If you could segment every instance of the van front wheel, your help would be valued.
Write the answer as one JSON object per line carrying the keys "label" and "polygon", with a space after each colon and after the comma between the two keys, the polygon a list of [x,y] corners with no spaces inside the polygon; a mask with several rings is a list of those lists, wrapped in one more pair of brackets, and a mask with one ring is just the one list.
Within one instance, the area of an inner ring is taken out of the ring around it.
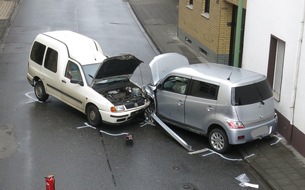
{"label": "van front wheel", "polygon": [[101,123],[101,116],[97,107],[96,106],[91,104],[91,105],[88,106],[86,110],[86,113],[89,124],[96,127],[100,125]]}
{"label": "van front wheel", "polygon": [[34,90],[36,98],[40,101],[44,101],[43,102],[47,100],[49,96],[48,93],[47,95],[43,84],[41,81],[37,81],[34,86]]}
{"label": "van front wheel", "polygon": [[209,143],[212,149],[217,152],[220,153],[224,153],[228,150],[229,146],[228,139],[226,134],[223,130],[219,128],[214,128],[216,129],[212,129],[209,133]]}

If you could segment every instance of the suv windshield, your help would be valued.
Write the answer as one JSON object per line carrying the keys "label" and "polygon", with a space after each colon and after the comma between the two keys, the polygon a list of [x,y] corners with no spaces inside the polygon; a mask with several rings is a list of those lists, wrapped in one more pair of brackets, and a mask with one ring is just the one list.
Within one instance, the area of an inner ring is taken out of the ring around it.
{"label": "suv windshield", "polygon": [[249,85],[232,88],[232,105],[234,106],[238,106],[251,104],[255,103],[260,102],[263,104],[265,103],[263,101],[273,96],[273,94],[269,83],[266,78],[265,80],[260,82],[251,84]]}

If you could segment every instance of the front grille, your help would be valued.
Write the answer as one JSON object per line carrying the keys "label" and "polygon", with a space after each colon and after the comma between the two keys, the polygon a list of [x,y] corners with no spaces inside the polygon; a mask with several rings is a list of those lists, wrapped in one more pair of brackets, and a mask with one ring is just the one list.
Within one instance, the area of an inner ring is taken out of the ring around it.
{"label": "front grille", "polygon": [[144,100],[137,100],[139,101],[132,102],[125,104],[126,109],[130,109],[136,107],[144,105]]}

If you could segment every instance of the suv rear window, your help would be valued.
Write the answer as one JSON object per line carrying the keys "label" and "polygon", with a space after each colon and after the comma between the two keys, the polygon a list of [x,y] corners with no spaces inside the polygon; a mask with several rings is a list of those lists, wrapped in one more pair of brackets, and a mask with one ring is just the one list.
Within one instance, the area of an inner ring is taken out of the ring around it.
{"label": "suv rear window", "polygon": [[43,58],[46,47],[46,46],[36,41],[35,41],[33,45],[30,57],[31,59],[32,60],[37,63],[37,64],[42,65]]}
{"label": "suv rear window", "polygon": [[273,94],[269,83],[266,78],[266,80],[256,83],[251,84],[249,85],[232,88],[232,105],[234,106],[238,106],[251,104],[259,102],[262,102],[263,104],[263,101],[273,96]]}

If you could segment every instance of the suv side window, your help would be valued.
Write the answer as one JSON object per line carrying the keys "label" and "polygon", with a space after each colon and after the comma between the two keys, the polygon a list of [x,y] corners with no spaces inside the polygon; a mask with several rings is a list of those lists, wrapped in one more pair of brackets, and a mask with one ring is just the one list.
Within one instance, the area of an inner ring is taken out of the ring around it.
{"label": "suv side window", "polygon": [[46,68],[55,73],[57,72],[57,64],[58,56],[58,52],[52,49],[53,48],[48,48],[47,51],[45,59],[45,65],[44,63],[45,68]]}
{"label": "suv side window", "polygon": [[218,85],[212,84],[205,82],[198,81],[194,80],[192,84],[190,95],[197,97],[204,98],[208,99],[217,100],[219,87]]}
{"label": "suv side window", "polygon": [[35,41],[33,45],[30,57],[31,59],[32,60],[37,63],[37,64],[42,65],[43,58],[45,50],[46,50],[46,46],[36,41]]}
{"label": "suv side window", "polygon": [[165,82],[163,84],[163,90],[169,91],[182,94],[186,94],[186,91],[189,79],[182,77],[174,76],[170,76],[172,77],[167,78]]}
{"label": "suv side window", "polygon": [[71,61],[68,61],[65,73],[65,77],[69,78],[69,79],[77,81],[82,81],[81,73],[80,72],[79,68],[76,64]]}

